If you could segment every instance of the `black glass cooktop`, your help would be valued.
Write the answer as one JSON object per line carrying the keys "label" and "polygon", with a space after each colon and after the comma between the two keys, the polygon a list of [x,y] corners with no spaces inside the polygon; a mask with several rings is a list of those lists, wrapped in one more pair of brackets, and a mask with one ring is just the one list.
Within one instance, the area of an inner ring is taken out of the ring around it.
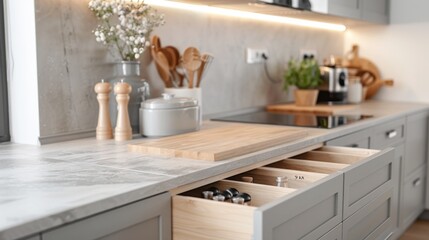
{"label": "black glass cooktop", "polygon": [[251,123],[267,124],[278,125],[321,128],[330,129],[341,126],[350,124],[364,119],[370,118],[373,116],[365,115],[320,115],[308,113],[281,113],[273,112],[259,111],[255,112],[237,115],[212,119],[210,120],[219,121]]}

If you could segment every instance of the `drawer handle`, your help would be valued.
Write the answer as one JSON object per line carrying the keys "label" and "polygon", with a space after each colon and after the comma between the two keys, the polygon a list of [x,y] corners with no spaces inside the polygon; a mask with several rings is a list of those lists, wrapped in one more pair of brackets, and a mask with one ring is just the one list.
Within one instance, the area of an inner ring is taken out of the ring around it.
{"label": "drawer handle", "polygon": [[417,179],[413,181],[413,186],[416,187],[422,184],[420,183],[422,182],[420,178]]}
{"label": "drawer handle", "polygon": [[397,131],[395,130],[390,130],[392,131],[388,131],[386,134],[387,138],[391,139],[397,136]]}
{"label": "drawer handle", "polygon": [[392,237],[393,233],[392,231],[385,239],[386,240],[388,240]]}
{"label": "drawer handle", "polygon": [[356,148],[360,146],[357,144],[352,144],[350,145],[349,146],[349,147],[354,148]]}

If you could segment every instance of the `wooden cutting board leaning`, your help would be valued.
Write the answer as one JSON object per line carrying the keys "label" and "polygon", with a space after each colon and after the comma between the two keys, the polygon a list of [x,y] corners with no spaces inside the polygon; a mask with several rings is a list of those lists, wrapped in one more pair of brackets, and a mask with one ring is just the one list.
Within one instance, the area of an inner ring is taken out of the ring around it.
{"label": "wooden cutting board leaning", "polygon": [[307,131],[305,130],[274,126],[242,124],[232,124],[227,126],[202,130],[195,132],[179,135],[159,139],[147,140],[143,143],[131,144],[128,145],[130,151],[139,152],[152,155],[195,159],[200,160],[217,161],[231,158],[247,154],[268,148],[280,145],[303,138],[307,136]]}

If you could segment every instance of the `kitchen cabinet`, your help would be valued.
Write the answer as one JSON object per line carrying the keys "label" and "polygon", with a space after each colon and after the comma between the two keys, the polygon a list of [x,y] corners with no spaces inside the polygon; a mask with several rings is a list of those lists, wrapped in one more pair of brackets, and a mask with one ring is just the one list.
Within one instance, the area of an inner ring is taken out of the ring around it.
{"label": "kitchen cabinet", "polygon": [[28,238],[20,239],[23,240],[42,240],[40,236],[41,235],[35,235],[37,236],[33,236]]}
{"label": "kitchen cabinet", "polygon": [[[216,7],[271,15],[297,17],[310,20],[333,22],[333,23],[344,24],[344,22],[351,24],[362,23],[362,21],[381,24],[387,24],[389,21],[389,0],[329,0],[325,1],[315,0],[312,3],[314,12],[308,11],[303,11],[299,9],[288,7],[266,4],[264,3],[273,3],[273,1],[267,0],[234,0],[230,1],[226,0],[211,0],[207,1],[203,0],[174,0],[176,1],[194,4],[207,5]],[[358,20],[354,22],[349,20]]]}
{"label": "kitchen cabinet", "polygon": [[341,146],[346,147],[361,148],[368,149],[370,146],[370,137],[368,132],[364,130],[362,131],[361,131],[346,135],[326,142],[325,144],[328,146]]}
{"label": "kitchen cabinet", "polygon": [[390,189],[378,197],[366,206],[354,214],[343,222],[343,239],[348,240],[378,239],[387,239],[393,235],[396,225],[396,213],[397,207],[395,193],[393,188]]}
{"label": "kitchen cabinet", "polygon": [[362,13],[361,18],[363,20],[368,22],[381,23],[385,24],[389,23],[390,7],[390,1],[388,0],[361,0]]}
{"label": "kitchen cabinet", "polygon": [[425,194],[425,168],[419,169],[404,180],[403,188],[401,196],[401,204],[399,218],[400,226],[402,231],[405,231],[414,221],[422,212],[424,209],[425,197],[424,192]]}
{"label": "kitchen cabinet", "polygon": [[339,224],[339,225],[327,233],[318,240],[342,240],[342,228],[343,228],[342,224]]}
{"label": "kitchen cabinet", "polygon": [[361,13],[360,0],[328,0],[328,12],[333,15],[345,17],[349,18],[360,19],[361,15]]}
{"label": "kitchen cabinet", "polygon": [[[392,203],[393,209],[398,217],[395,224],[397,231],[392,233],[391,237],[396,238],[416,219],[423,210],[425,196],[425,192],[429,197],[428,190],[425,191],[426,175],[426,168],[428,143],[427,139],[428,131],[428,113],[426,111],[409,115],[406,117],[398,118],[382,124],[344,136],[326,142],[326,145],[337,145],[353,147],[363,147],[368,141],[370,149],[385,149],[389,147],[394,147],[395,151],[395,161],[399,163],[398,176],[393,190]],[[346,222],[343,225],[343,236],[347,236],[351,230],[345,230],[348,226]],[[355,234],[351,233],[350,239],[354,239]],[[396,209],[394,204],[397,205]],[[391,234],[386,232],[387,235]]]}
{"label": "kitchen cabinet", "polygon": [[415,114],[407,117],[406,122],[407,129],[406,132],[405,153],[405,159],[403,167],[403,172],[405,177],[416,170],[424,165],[426,161],[428,143],[427,145],[427,135],[428,113],[424,111],[423,113]]}
{"label": "kitchen cabinet", "polygon": [[328,0],[328,13],[332,15],[361,20],[368,22],[385,24],[389,23],[389,0]]}
{"label": "kitchen cabinet", "polygon": [[[354,215],[364,210],[359,216],[363,216],[374,209],[385,209],[387,204],[389,208],[389,215],[384,223],[380,225],[386,231],[374,232],[374,236],[379,233],[383,235],[387,230],[393,231],[396,220],[395,203],[394,186],[398,178],[396,171],[398,164],[393,156],[393,149],[387,149],[382,151],[363,149],[332,147],[323,147],[296,156],[245,172],[233,175],[228,178],[173,196],[173,239],[201,239],[201,235],[208,238],[216,236],[220,239],[264,239],[297,239],[324,239],[330,231],[343,222],[356,221]],[[209,200],[201,198],[201,193],[211,187],[216,187],[223,190],[233,187],[252,196],[251,206],[247,206]],[[275,179],[279,176],[288,178],[287,187],[275,187]],[[244,177],[253,177],[253,183],[243,182]],[[338,230],[331,234],[338,234]]]}
{"label": "kitchen cabinet", "polygon": [[370,131],[372,133],[370,137],[370,148],[375,149],[383,149],[387,147],[391,147],[403,142],[405,138],[405,118],[401,118],[391,121],[387,122],[381,125],[371,128]]}
{"label": "kitchen cabinet", "polygon": [[130,240],[171,240],[171,197],[169,193],[164,193],[159,195],[136,202],[104,213],[99,214],[77,222],[69,224],[53,230],[42,233],[43,240],[92,240],[96,239],[101,240],[121,240],[125,239]]}

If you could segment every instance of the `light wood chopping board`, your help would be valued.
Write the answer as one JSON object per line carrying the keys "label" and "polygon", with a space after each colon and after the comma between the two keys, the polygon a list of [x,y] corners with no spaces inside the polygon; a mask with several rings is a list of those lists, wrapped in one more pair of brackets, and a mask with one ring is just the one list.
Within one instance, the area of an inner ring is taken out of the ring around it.
{"label": "light wood chopping board", "polygon": [[352,110],[357,108],[357,105],[326,105],[304,106],[297,106],[294,104],[278,104],[274,105],[269,105],[266,107],[267,111],[272,112],[291,112],[312,113],[319,113],[329,115],[340,113],[346,111]]}
{"label": "light wood chopping board", "polygon": [[306,137],[308,131],[283,127],[262,125],[240,124],[230,124],[232,125],[202,130],[195,132],[179,135],[146,141],[142,143],[132,144],[129,145],[129,150],[154,155],[185,158],[214,161],[223,160],[258,151],[267,148],[283,144]]}

